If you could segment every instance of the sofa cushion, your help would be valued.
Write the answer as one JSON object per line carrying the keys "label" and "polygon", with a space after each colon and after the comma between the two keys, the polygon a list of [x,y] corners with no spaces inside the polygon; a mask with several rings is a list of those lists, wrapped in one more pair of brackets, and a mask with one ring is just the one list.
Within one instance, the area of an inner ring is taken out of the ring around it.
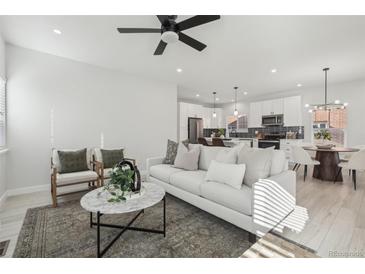
{"label": "sofa cushion", "polygon": [[197,170],[198,168],[198,163],[199,159],[200,149],[199,147],[195,147],[189,150],[183,143],[179,143],[178,149],[174,164],[175,167],[187,170]]}
{"label": "sofa cushion", "polygon": [[110,150],[100,149],[102,156],[102,161],[104,165],[104,168],[111,168],[115,165],[122,161],[124,158],[124,153],[123,149],[116,149]]}
{"label": "sofa cushion", "polygon": [[91,181],[96,180],[98,176],[96,172],[88,170],[87,171],[83,171],[70,173],[57,174],[57,185],[67,184],[81,182],[90,180]]}
{"label": "sofa cushion", "polygon": [[245,164],[235,164],[221,163],[215,160],[213,160],[210,165],[205,179],[207,181],[212,181],[221,183],[226,184],[232,187],[237,189],[241,189],[245,172]]}
{"label": "sofa cushion", "polygon": [[[58,153],[59,150],[57,149],[53,149],[52,152],[52,164],[56,167],[57,171],[60,171],[61,169],[61,165]],[[87,165],[90,170],[92,169],[91,162],[92,157],[92,153],[91,149],[87,149],[86,155],[87,161]],[[79,149],[62,149],[62,151],[76,151]]]}
{"label": "sofa cushion", "polygon": [[280,150],[273,150],[272,153],[272,159],[271,163],[270,176],[276,175],[282,173],[286,168],[286,156],[284,151]]}
{"label": "sofa cushion", "polygon": [[199,169],[207,171],[212,160],[216,160],[217,156],[220,151],[229,149],[230,148],[221,147],[205,146],[201,146],[200,150],[199,165]]}
{"label": "sofa cushion", "polygon": [[238,158],[238,164],[246,164],[246,170],[244,178],[244,184],[250,187],[256,182],[260,179],[265,179],[270,175],[271,163],[272,158],[273,148],[261,149],[244,146],[239,153]]}
{"label": "sofa cushion", "polygon": [[247,215],[252,215],[252,189],[244,185],[239,190],[227,185],[216,182],[203,182],[200,187],[201,192],[201,196],[207,199],[234,210]]}
{"label": "sofa cushion", "polygon": [[238,154],[237,149],[233,148],[226,148],[219,151],[215,159],[218,162],[229,164],[236,164],[237,162],[237,158]]}
{"label": "sofa cushion", "polygon": [[198,170],[196,171],[185,171],[177,173],[174,173],[170,178],[170,183],[175,186],[179,188],[194,194],[197,195],[201,195],[200,190],[200,186],[204,181],[207,171]]}
{"label": "sofa cushion", "polygon": [[88,163],[87,154],[87,148],[79,150],[73,151],[65,151],[59,150],[58,152],[58,156],[60,167],[61,168],[57,171],[60,173],[68,173],[84,171],[88,170],[88,168],[87,161]]}
{"label": "sofa cushion", "polygon": [[150,168],[149,173],[151,176],[156,178],[166,183],[170,183],[170,176],[175,173],[184,171],[182,169],[176,168],[170,165],[166,164],[161,164],[159,165],[155,165]]}

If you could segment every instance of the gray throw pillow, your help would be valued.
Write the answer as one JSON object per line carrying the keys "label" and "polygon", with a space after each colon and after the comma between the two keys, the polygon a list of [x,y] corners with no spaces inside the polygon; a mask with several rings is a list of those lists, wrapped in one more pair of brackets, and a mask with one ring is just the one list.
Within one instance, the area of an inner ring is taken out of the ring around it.
{"label": "gray throw pillow", "polygon": [[85,147],[85,149],[74,151],[58,151],[58,153],[60,164],[61,170],[60,168],[59,173],[68,173],[75,172],[84,171],[88,170],[87,159],[87,150]]}
{"label": "gray throw pillow", "polygon": [[104,168],[111,168],[115,165],[122,161],[124,157],[124,153],[123,149],[107,150],[102,149],[99,151],[101,151]]}
{"label": "gray throw pillow", "polygon": [[[178,143],[169,139],[168,140],[166,154],[165,158],[163,162],[165,164],[169,164],[173,165],[177,154],[178,147]],[[181,142],[188,148],[189,140],[185,140]]]}

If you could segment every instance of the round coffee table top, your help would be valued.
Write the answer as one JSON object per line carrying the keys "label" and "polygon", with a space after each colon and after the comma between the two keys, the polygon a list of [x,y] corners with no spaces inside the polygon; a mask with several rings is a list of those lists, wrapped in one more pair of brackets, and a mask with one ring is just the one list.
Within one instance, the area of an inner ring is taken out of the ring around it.
{"label": "round coffee table top", "polygon": [[357,152],[361,149],[353,148],[338,147],[328,148],[318,148],[315,146],[307,146],[303,147],[304,150],[315,151],[332,152]]}
{"label": "round coffee table top", "polygon": [[144,209],[152,206],[162,200],[165,195],[165,190],[160,186],[154,183],[150,183],[142,183],[142,188],[140,196],[135,196],[131,199],[127,199],[126,201],[116,202],[108,202],[109,197],[110,199],[110,194],[101,187],[90,192],[86,194],[81,198],[80,203],[82,207],[86,210],[90,212],[99,212],[105,214],[116,214],[132,212]]}

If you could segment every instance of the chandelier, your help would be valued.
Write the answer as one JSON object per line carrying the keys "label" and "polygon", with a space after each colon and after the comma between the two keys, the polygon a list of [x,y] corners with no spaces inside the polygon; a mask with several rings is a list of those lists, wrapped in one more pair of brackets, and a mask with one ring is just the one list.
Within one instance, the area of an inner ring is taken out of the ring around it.
{"label": "chandelier", "polygon": [[325,87],[324,91],[325,93],[324,100],[325,98],[324,103],[316,104],[307,104],[304,106],[310,110],[307,111],[311,113],[320,110],[331,111],[329,110],[341,109],[345,109],[348,105],[348,103],[347,102],[341,103],[341,101],[340,100],[336,100],[333,102],[328,102],[327,97],[327,75],[329,68],[324,68],[323,70],[325,74]]}

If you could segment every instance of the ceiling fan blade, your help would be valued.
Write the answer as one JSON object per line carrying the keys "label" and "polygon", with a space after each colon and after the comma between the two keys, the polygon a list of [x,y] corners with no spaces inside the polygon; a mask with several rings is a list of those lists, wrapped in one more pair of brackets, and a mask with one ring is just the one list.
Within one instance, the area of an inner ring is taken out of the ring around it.
{"label": "ceiling fan blade", "polygon": [[204,44],[185,34],[180,32],[179,35],[179,40],[184,43],[190,46],[199,51],[201,51],[208,46]]}
{"label": "ceiling fan blade", "polygon": [[161,24],[163,25],[166,20],[168,20],[168,15],[157,15],[158,18]]}
{"label": "ceiling fan blade", "polygon": [[192,17],[183,21],[178,23],[177,26],[180,31],[181,31],[194,27],[210,22],[216,20],[220,19],[220,15],[199,15]]}
{"label": "ceiling fan blade", "polygon": [[163,41],[161,39],[154,53],[154,55],[162,55],[167,45],[168,44]]}
{"label": "ceiling fan blade", "polygon": [[161,33],[161,29],[157,28],[117,28],[118,32],[121,33]]}

